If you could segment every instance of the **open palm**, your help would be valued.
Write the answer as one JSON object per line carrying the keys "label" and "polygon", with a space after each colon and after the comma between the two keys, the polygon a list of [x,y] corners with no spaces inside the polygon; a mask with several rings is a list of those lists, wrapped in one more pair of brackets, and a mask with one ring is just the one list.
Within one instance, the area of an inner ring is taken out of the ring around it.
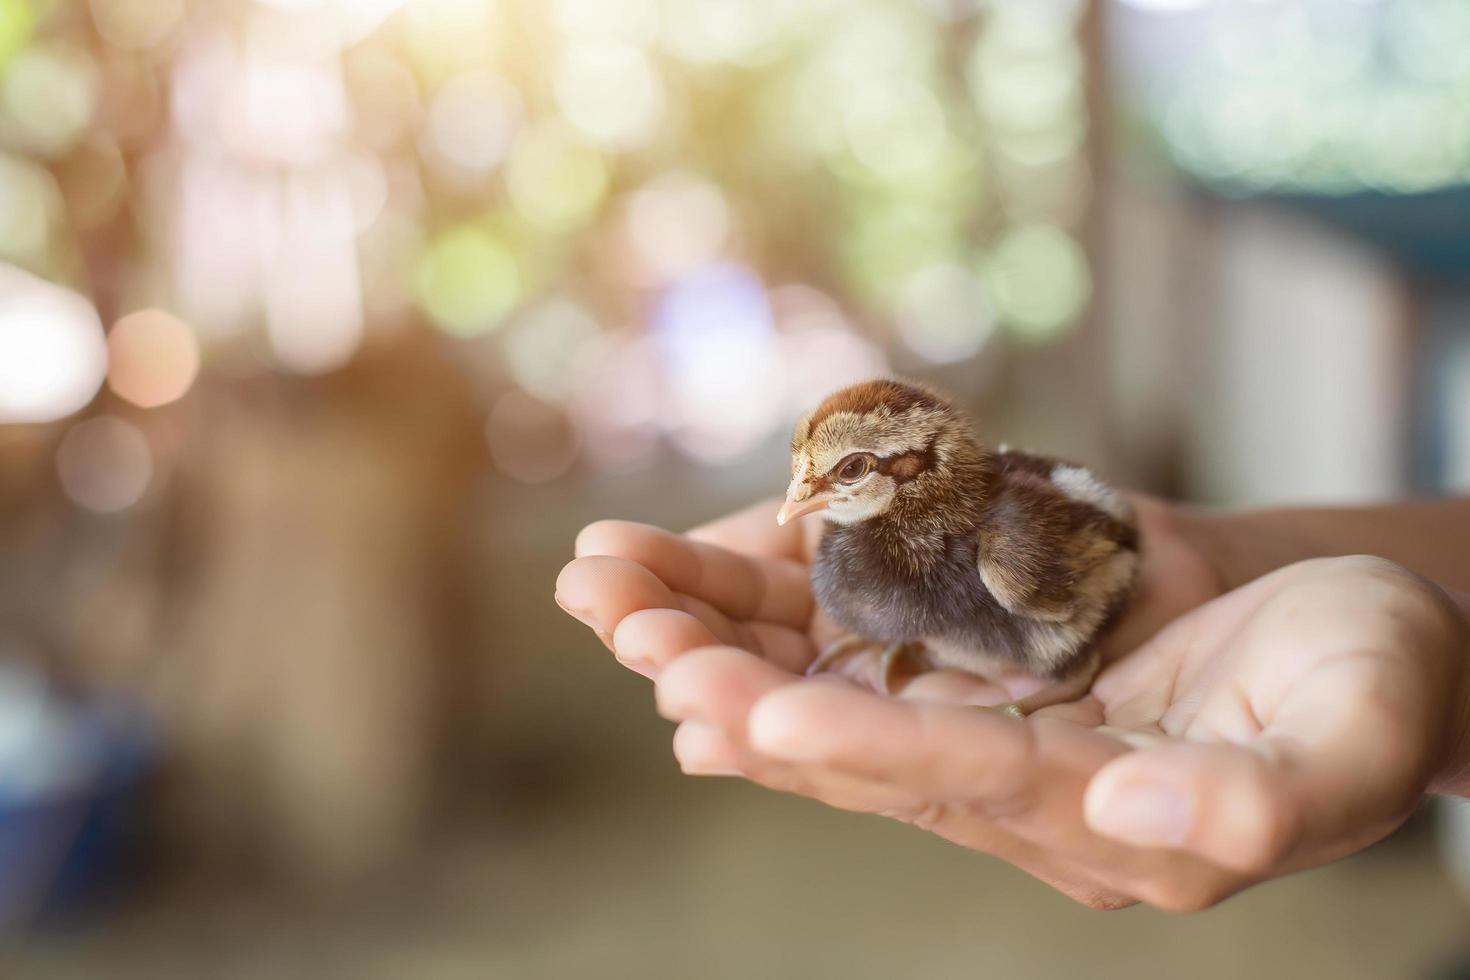
{"label": "open palm", "polygon": [[1406,816],[1434,779],[1449,770],[1462,727],[1455,700],[1461,665],[1459,620],[1439,590],[1395,566],[1371,558],[1303,562],[1217,599],[1208,564],[1171,533],[1166,506],[1140,501],[1145,547],[1141,588],[1129,613],[1104,642],[1109,662],[1089,697],[1019,722],[971,707],[1008,700],[1017,691],[946,672],[917,679],[894,698],[801,671],[834,632],[814,609],[807,578],[816,529],[776,529],[771,507],[760,506],[684,536],[623,522],[601,522],[586,529],[558,583],[559,602],[599,632],[621,661],[657,680],[660,711],[680,722],[674,750],[688,772],[738,774],[770,787],[908,821],[970,848],[998,854],[1087,904],[1112,908],[1140,900],[1175,909],[1201,908],[1255,881],[1332,860],[1381,838]]}

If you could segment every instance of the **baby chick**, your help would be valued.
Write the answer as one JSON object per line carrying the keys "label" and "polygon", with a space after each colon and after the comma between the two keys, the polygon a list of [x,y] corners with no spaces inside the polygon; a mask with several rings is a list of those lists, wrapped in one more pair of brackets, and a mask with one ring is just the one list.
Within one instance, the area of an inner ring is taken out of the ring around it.
{"label": "baby chick", "polygon": [[792,444],[792,478],[778,523],[819,511],[832,524],[821,541],[812,570],[813,593],[825,613],[854,636],[824,651],[809,672],[821,671],[859,647],[882,644],[882,685],[887,690],[895,663],[908,656],[930,669],[955,668],[985,677],[1020,670],[1055,683],[1003,710],[1018,715],[1082,696],[1101,667],[1094,640],[1129,599],[1138,566],[1138,531],[1128,502],[1084,468],[1003,447],[993,453],[980,446],[965,415],[935,393],[911,384],[879,379],[839,390],[797,424]]}

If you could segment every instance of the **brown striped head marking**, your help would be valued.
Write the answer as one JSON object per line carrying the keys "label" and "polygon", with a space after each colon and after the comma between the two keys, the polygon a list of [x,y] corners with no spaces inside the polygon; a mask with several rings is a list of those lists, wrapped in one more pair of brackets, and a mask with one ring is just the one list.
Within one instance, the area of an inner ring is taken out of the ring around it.
{"label": "brown striped head marking", "polygon": [[943,398],[920,386],[892,380],[875,380],[854,385],[832,394],[797,424],[792,443],[792,481],[787,495],[793,512],[807,512],[803,502],[824,501],[829,518],[848,524],[883,512],[901,489],[945,464],[949,455],[965,444],[974,449],[967,421]]}

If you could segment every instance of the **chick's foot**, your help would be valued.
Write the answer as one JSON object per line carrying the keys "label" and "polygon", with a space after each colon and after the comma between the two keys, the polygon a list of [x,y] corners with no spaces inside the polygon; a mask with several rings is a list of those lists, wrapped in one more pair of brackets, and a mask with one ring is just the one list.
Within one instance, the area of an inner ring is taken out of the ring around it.
{"label": "chick's foot", "polygon": [[922,643],[883,643],[859,637],[848,637],[835,642],[824,649],[806,670],[807,677],[825,673],[833,673],[855,681],[879,693],[892,696],[901,685],[900,680],[909,678],[932,668]]}

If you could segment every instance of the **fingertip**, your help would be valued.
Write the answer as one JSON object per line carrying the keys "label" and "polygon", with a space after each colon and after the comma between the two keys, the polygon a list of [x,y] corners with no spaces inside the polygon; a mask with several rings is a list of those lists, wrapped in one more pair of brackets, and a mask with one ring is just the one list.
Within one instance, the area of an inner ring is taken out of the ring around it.
{"label": "fingertip", "polygon": [[631,612],[620,621],[613,634],[615,653],[620,662],[647,675],[661,670],[677,658],[693,649],[718,644],[718,639],[702,622],[682,610],[669,608],[649,608]]}
{"label": "fingertip", "polygon": [[1263,872],[1276,866],[1294,846],[1298,823],[1265,760],[1249,749],[1237,746],[1184,744],[1129,752],[1104,765],[1090,781],[1083,798],[1084,821],[1097,834],[1132,846],[1183,850],[1228,869],[1246,874]]}
{"label": "fingertip", "polygon": [[754,750],[774,758],[794,760],[800,755],[803,744],[801,719],[792,709],[792,695],[800,690],[801,685],[795,684],[767,695],[755,703],[748,720],[747,738]]}
{"label": "fingertip", "polygon": [[767,694],[753,705],[748,722],[748,738],[753,748],[766,755],[788,761],[809,763],[829,761],[853,730],[854,711],[881,701],[877,696],[837,679],[813,678],[778,689]]}
{"label": "fingertip", "polygon": [[673,608],[678,606],[673,594],[656,575],[638,563],[624,558],[598,555],[576,558],[563,568],[557,577],[556,590],[559,604],[580,618],[587,614],[594,618],[600,628],[610,633],[626,615],[641,608]]}
{"label": "fingertip", "polygon": [[698,559],[680,535],[652,525],[622,520],[602,520],[589,525],[578,534],[575,549],[580,557],[606,556],[628,560],[646,568],[672,589],[684,589],[698,578]]}
{"label": "fingertip", "polygon": [[565,608],[569,600],[566,596],[567,588],[582,574],[573,568],[580,559],[574,559],[564,565],[558,573],[555,583],[554,592],[557,603]]}
{"label": "fingertip", "polygon": [[725,646],[711,646],[693,649],[676,658],[660,671],[657,686],[657,702],[660,713],[675,720],[697,719],[715,725],[743,739],[750,708],[756,700],[772,690],[795,681],[794,676],[741,649]]}
{"label": "fingertip", "polygon": [[718,728],[697,721],[687,721],[680,724],[675,732],[673,740],[673,753],[683,772],[690,775],[725,776],[740,775],[739,754],[735,746]]}
{"label": "fingertip", "polygon": [[574,543],[574,553],[576,557],[603,555],[620,555],[619,546],[625,542],[628,536],[647,526],[633,522],[617,519],[602,519],[589,524],[578,533]]}
{"label": "fingertip", "polygon": [[733,655],[741,652],[721,645],[691,649],[661,670],[656,687],[656,703],[659,713],[666,718],[679,721],[702,718],[707,693],[718,685],[718,677]]}
{"label": "fingertip", "polygon": [[1090,828],[1101,836],[1136,846],[1181,848],[1192,834],[1197,804],[1193,788],[1149,753],[1141,752],[1123,756],[1104,766],[1089,782],[1083,797],[1084,819]]}

